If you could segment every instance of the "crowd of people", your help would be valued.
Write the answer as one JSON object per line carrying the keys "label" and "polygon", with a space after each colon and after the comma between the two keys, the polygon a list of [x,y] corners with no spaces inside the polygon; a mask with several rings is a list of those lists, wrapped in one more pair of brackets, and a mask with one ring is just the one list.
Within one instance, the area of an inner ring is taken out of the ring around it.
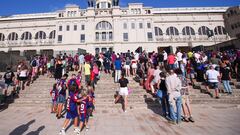
{"label": "crowd of people", "polygon": [[[127,78],[131,77],[138,82],[145,88],[147,92],[151,93],[153,96],[158,98],[162,106],[162,115],[168,119],[171,123],[178,124],[183,120],[187,122],[194,122],[189,101],[189,93],[191,89],[196,87],[197,81],[204,85],[206,90],[205,93],[217,99],[220,99],[219,90],[219,84],[223,83],[224,93],[231,95],[232,91],[230,84],[232,77],[236,77],[236,81],[240,81],[240,50],[230,50],[222,52],[210,52],[196,51],[182,52],[178,49],[176,53],[168,53],[165,51],[158,53],[154,52],[148,53],[144,51],[142,52],[134,52],[119,53],[115,54],[114,52],[106,58],[109,64],[103,64],[106,73],[110,73],[108,69],[112,66],[113,71],[114,81],[120,83],[120,90],[119,92],[120,96],[124,97],[124,104],[126,108],[127,102],[128,90],[127,86],[128,82]],[[215,96],[213,96],[213,92],[209,89],[214,89]],[[116,103],[119,98],[119,95],[114,102]]]}
{"label": "crowd of people", "polygon": [[[128,95],[131,91],[128,87],[128,79],[132,78],[140,84],[149,93],[161,103],[162,116],[166,117],[172,124],[179,124],[182,120],[186,122],[194,122],[189,101],[189,93],[200,81],[206,88],[206,93],[217,99],[220,98],[219,89],[219,84],[222,83],[224,88],[224,93],[231,95],[232,91],[230,84],[233,77],[240,81],[240,50],[230,50],[222,52],[211,52],[195,51],[183,52],[179,50],[175,53],[168,53],[164,51],[158,53],[154,52],[147,53],[146,51],[138,52],[140,51],[132,52],[128,51],[123,53],[107,52],[93,55],[91,54],[84,54],[67,55],[66,53],[58,55],[49,59],[44,55],[35,57],[28,63],[23,61],[18,64],[16,76],[9,66],[3,78],[0,75],[0,86],[6,91],[11,85],[17,94],[21,88],[23,90],[36,80],[39,75],[46,73],[48,77],[52,77],[56,80],[50,92],[52,99],[51,113],[55,113],[57,118],[61,119],[66,112],[66,117],[60,134],[64,134],[70,120],[74,120],[74,132],[79,134],[84,127],[88,130],[88,120],[93,116],[95,100],[94,92],[97,86],[97,83],[101,76],[101,73],[110,74],[114,78],[114,82],[119,84],[120,89],[113,103],[117,103],[122,96],[124,103],[123,111],[127,112]],[[213,96],[211,89],[215,89]],[[85,80],[81,81],[84,76]],[[71,73],[71,77],[67,74]]]}
{"label": "crowd of people", "polygon": [[[8,101],[6,101],[9,96],[13,98],[19,94],[20,90],[25,90],[26,86],[30,86],[39,76],[39,75],[43,75],[46,71],[47,73],[47,66],[46,68],[47,60],[48,60],[46,55],[39,55],[34,57],[29,61],[25,60],[19,61],[16,67],[9,66],[6,68],[6,73],[5,71],[4,75],[0,75],[0,88],[2,91],[1,95],[3,95],[3,98],[2,103],[6,103]],[[14,69],[16,69],[15,71],[14,73]]]}

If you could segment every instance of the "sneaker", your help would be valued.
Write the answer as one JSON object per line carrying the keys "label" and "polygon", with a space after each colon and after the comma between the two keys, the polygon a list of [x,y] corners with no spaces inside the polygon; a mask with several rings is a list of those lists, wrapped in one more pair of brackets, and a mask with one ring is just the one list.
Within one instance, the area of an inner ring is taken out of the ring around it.
{"label": "sneaker", "polygon": [[219,99],[221,97],[217,96],[216,99]]}
{"label": "sneaker", "polygon": [[211,98],[213,98],[213,94],[210,92],[207,93],[209,94]]}
{"label": "sneaker", "polygon": [[80,132],[80,129],[78,128],[74,128],[74,133],[76,133]]}
{"label": "sneaker", "polygon": [[128,111],[124,110],[125,113]]}
{"label": "sneaker", "polygon": [[60,135],[66,135],[65,131],[66,130],[62,129],[59,134]]}
{"label": "sneaker", "polygon": [[171,121],[167,121],[171,124],[176,125],[177,124],[176,121],[169,120]]}
{"label": "sneaker", "polygon": [[189,122],[189,119],[185,117],[184,116],[182,120],[186,122]]}
{"label": "sneaker", "polygon": [[189,117],[188,121],[189,119],[189,121],[194,123],[195,122],[193,118],[194,117]]}
{"label": "sneaker", "polygon": [[86,126],[86,132],[90,129],[88,128],[90,127]]}

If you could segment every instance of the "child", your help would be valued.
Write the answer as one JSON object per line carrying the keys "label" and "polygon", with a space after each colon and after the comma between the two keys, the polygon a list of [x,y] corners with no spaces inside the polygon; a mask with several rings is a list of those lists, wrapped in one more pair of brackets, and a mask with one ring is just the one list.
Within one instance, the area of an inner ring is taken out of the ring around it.
{"label": "child", "polygon": [[65,104],[66,92],[67,87],[66,82],[66,81],[68,77],[68,75],[66,74],[64,74],[61,80],[58,81],[58,86],[57,84],[58,90],[59,94],[58,92],[57,105],[58,103],[57,107],[58,106],[56,117],[59,119],[60,119],[62,115],[61,116],[63,105]]}
{"label": "child", "polygon": [[80,131],[78,127],[77,128],[78,120],[78,115],[77,106],[77,102],[80,102],[77,97],[77,92],[76,94],[77,86],[75,85],[71,85],[69,88],[69,97],[67,99],[67,113],[66,118],[63,125],[62,129],[59,134],[64,135],[65,135],[65,130],[68,125],[70,121],[70,120],[74,120],[74,131],[75,133],[79,133]]}
{"label": "child", "polygon": [[[84,126],[84,124],[86,128],[86,132],[89,128],[87,125],[87,117],[88,119],[87,112],[87,105],[89,101],[87,94],[87,91],[86,90],[82,90],[81,97],[82,95],[80,105],[78,107],[78,111],[80,119],[80,131]],[[79,134],[78,135],[81,133],[79,131]]]}
{"label": "child", "polygon": [[87,107],[88,115],[89,117],[93,117],[93,115],[92,114],[95,108],[94,103],[95,105],[95,99],[94,90],[90,85],[88,88],[88,97],[89,101]]}
{"label": "child", "polygon": [[79,82],[81,83],[82,77],[82,73],[83,72],[79,71],[77,77],[76,77]]}
{"label": "child", "polygon": [[53,85],[53,89],[50,91],[50,95],[52,98],[52,104],[51,109],[51,113],[56,113],[57,103],[58,92],[57,88],[57,84],[56,83]]}

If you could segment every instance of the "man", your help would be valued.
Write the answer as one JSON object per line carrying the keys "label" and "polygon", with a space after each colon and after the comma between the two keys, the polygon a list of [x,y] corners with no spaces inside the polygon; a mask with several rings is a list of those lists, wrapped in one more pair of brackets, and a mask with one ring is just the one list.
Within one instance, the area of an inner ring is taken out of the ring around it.
{"label": "man", "polygon": [[[168,70],[169,76],[166,77],[166,81],[165,82],[167,90],[167,92],[169,96],[170,112],[170,117],[171,121],[170,122],[174,124],[179,124],[181,121],[181,108],[182,100],[180,91],[182,87],[181,82],[181,81],[174,72],[173,70]],[[174,112],[174,105],[176,105],[176,112]]]}
{"label": "man", "polygon": [[83,71],[84,63],[85,61],[84,56],[85,55],[81,54],[80,53],[79,60],[80,68],[79,66],[81,73]]}
{"label": "man", "polygon": [[169,53],[169,56],[167,58],[168,65],[170,69],[174,69],[174,64],[176,60],[176,59],[175,55],[171,53],[170,55]]}
{"label": "man", "polygon": [[168,55],[166,51],[164,49],[163,54],[164,65],[166,68],[167,62]]}
{"label": "man", "polygon": [[218,58],[217,57],[215,53],[212,55],[212,59],[211,57],[210,62],[214,68],[219,67],[221,62],[222,61]]}
{"label": "man", "polygon": [[177,55],[178,66],[180,67],[181,62],[183,59],[182,60],[183,53],[180,52],[182,51],[178,51],[176,55]]}
{"label": "man", "polygon": [[121,64],[122,64],[120,59],[118,55],[117,58],[118,59],[116,59],[114,64],[115,72],[115,83],[118,83],[119,80],[121,75]]}
{"label": "man", "polygon": [[86,87],[89,83],[90,85],[90,77],[91,71],[91,67],[89,63],[89,61],[85,62],[84,69],[85,77]]}
{"label": "man", "polygon": [[14,83],[14,78],[15,76],[13,72],[12,73],[10,66],[9,68],[8,66],[7,71],[4,75],[4,77],[6,88],[4,93],[6,97],[7,95],[7,91],[10,86],[13,86],[13,90],[15,90]]}
{"label": "man", "polygon": [[209,86],[213,87],[215,90],[215,95],[216,99],[219,99],[219,96],[218,83],[220,79],[220,74],[219,72],[215,70],[213,65],[210,65],[209,71],[208,69],[206,73],[206,78],[208,82],[207,83],[206,88],[211,97],[212,97],[211,92],[210,94]]}
{"label": "man", "polygon": [[158,53],[158,60],[159,66],[162,66],[160,67],[164,66],[164,57],[163,53]]}

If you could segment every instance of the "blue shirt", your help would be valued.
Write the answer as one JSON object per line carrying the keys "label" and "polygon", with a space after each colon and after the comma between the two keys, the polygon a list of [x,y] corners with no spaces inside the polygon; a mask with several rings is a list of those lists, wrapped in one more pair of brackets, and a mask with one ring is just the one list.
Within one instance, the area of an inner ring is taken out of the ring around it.
{"label": "blue shirt", "polygon": [[118,58],[115,62],[115,70],[121,70],[121,60],[119,59]]}

